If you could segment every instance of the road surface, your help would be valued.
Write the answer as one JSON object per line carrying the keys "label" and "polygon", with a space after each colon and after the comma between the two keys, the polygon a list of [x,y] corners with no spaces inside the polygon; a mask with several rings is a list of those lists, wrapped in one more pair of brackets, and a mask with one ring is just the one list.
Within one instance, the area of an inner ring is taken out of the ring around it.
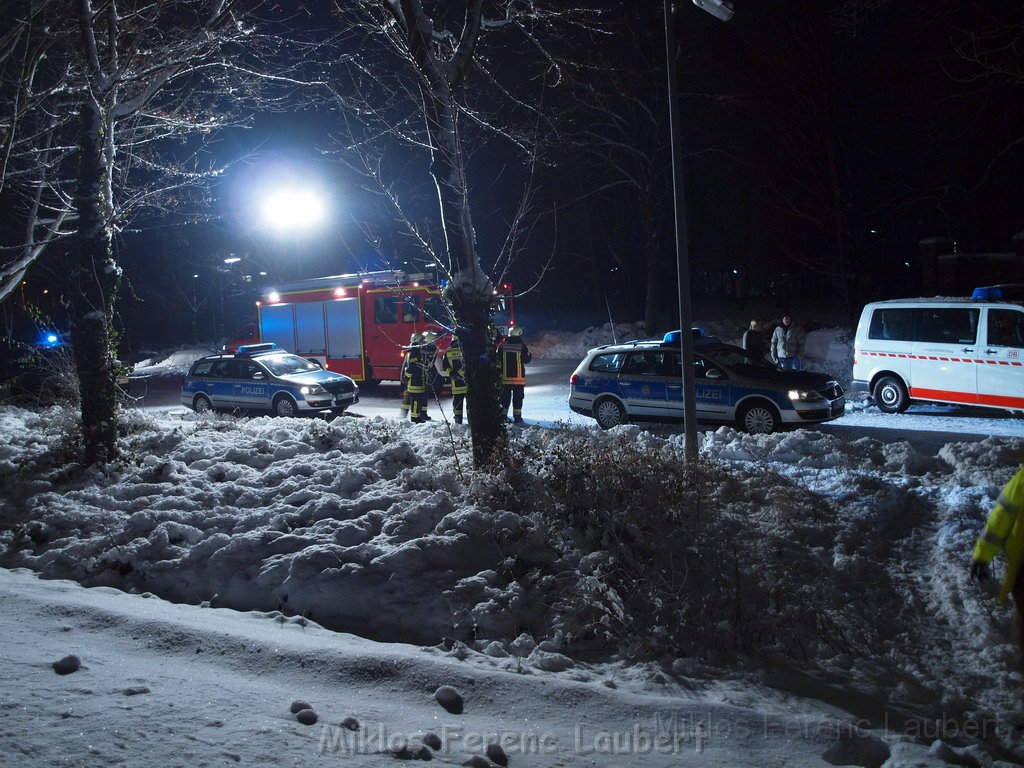
{"label": "road surface", "polygon": [[[896,415],[882,414],[875,408],[849,410],[845,416],[834,422],[809,427],[848,441],[870,437],[886,442],[905,440],[920,452],[933,456],[948,442],[978,441],[990,436],[1016,438],[1024,438],[1024,419],[1012,417],[1008,412],[991,409],[931,405],[911,407],[907,413]],[[597,429],[594,420],[573,413],[568,406],[569,377],[579,361],[559,359],[540,359],[529,365],[524,414],[527,423],[552,428],[562,425],[583,425]],[[185,410],[180,401],[181,375],[153,376],[132,379],[130,391],[136,407],[163,412]],[[362,389],[359,402],[346,414],[354,418],[378,416],[399,418],[401,414],[398,384],[385,383],[373,389]],[[451,415],[451,401],[449,397],[430,404],[429,413],[435,418]],[[672,434],[682,431],[681,424],[648,424],[648,428],[658,434]],[[701,430],[716,430],[721,425],[701,423]]]}

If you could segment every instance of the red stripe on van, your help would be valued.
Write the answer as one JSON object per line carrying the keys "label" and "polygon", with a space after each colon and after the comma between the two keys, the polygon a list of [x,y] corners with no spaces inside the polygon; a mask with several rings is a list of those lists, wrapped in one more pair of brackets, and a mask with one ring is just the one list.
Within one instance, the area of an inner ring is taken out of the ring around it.
{"label": "red stripe on van", "polygon": [[912,398],[931,400],[949,401],[967,404],[978,404],[978,395],[962,392],[928,389],[911,387],[909,393]]}
{"label": "red stripe on van", "polygon": [[1024,398],[1007,396],[982,394],[976,395],[961,392],[915,388],[911,387],[909,391],[911,398],[947,401],[969,404],[976,404],[1017,409],[1024,409]]}

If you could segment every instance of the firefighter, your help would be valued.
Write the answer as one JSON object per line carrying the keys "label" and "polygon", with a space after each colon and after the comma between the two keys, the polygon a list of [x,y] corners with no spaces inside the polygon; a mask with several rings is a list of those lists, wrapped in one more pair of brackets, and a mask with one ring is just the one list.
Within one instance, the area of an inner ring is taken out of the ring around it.
{"label": "firefighter", "polygon": [[1012,595],[1014,603],[1014,629],[1017,641],[1020,646],[1019,661],[1024,660],[1024,572],[1021,568],[1024,556],[1024,473],[1023,466],[1004,487],[988,517],[984,531],[977,541],[972,554],[971,575],[981,581],[990,580],[989,565],[999,552],[1006,551],[1007,562],[998,594],[999,603],[1004,603],[1008,595]]}
{"label": "firefighter", "polygon": [[409,414],[411,406],[408,388],[409,382],[409,360],[412,349],[422,342],[422,334],[418,332],[414,332],[410,338],[409,346],[406,350],[406,352],[402,359],[399,378],[402,389],[401,411],[403,420]]}
{"label": "firefighter", "polygon": [[522,410],[526,378],[525,365],[531,361],[531,355],[522,338],[522,327],[514,326],[508,330],[508,337],[499,342],[498,358],[502,379],[502,388],[501,405],[503,411],[506,415],[511,401],[514,423],[523,423]]}
{"label": "firefighter", "polygon": [[436,333],[430,332],[425,332],[420,335],[419,343],[411,348],[408,355],[409,383],[407,389],[410,400],[410,412],[411,420],[415,423],[421,423],[432,420],[427,412],[429,402],[428,389],[430,382],[430,371],[433,367],[436,354]]}
{"label": "firefighter", "polygon": [[466,374],[465,361],[460,339],[457,335],[453,334],[451,343],[444,356],[441,360],[442,373],[449,378],[449,387],[453,397],[452,404],[454,421],[458,424],[463,424],[465,396],[468,389]]}

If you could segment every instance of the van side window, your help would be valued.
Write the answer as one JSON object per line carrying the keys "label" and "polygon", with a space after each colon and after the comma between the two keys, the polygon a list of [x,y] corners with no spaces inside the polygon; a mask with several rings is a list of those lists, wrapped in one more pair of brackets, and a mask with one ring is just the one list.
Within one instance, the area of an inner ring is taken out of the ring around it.
{"label": "van side window", "polygon": [[988,320],[987,344],[994,346],[1024,347],[1024,312],[1014,310],[988,309]]}
{"label": "van side window", "polygon": [[920,310],[923,316],[919,324],[919,341],[933,343],[962,344],[973,344],[976,340],[980,310],[964,308],[948,309],[929,308]]}
{"label": "van side window", "polygon": [[914,341],[914,321],[915,309],[875,309],[872,315],[869,331],[869,339],[908,341]]}
{"label": "van side window", "polygon": [[195,364],[189,376],[210,376],[214,361],[197,361]]}

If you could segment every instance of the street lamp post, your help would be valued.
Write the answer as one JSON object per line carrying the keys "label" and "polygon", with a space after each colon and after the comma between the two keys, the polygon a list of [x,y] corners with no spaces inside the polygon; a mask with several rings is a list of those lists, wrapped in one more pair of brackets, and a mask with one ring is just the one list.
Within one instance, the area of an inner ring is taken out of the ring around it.
{"label": "street lamp post", "polygon": [[[679,101],[676,80],[674,25],[672,0],[664,0],[666,61],[670,124],[673,184],[674,193],[677,267],[684,416],[684,436],[685,459],[690,465],[698,458],[695,380],[693,366],[693,353],[692,316],[688,248],[688,235],[685,206],[680,135]],[[728,20],[732,14],[731,4],[720,0],[693,0],[695,5],[723,20]]]}

